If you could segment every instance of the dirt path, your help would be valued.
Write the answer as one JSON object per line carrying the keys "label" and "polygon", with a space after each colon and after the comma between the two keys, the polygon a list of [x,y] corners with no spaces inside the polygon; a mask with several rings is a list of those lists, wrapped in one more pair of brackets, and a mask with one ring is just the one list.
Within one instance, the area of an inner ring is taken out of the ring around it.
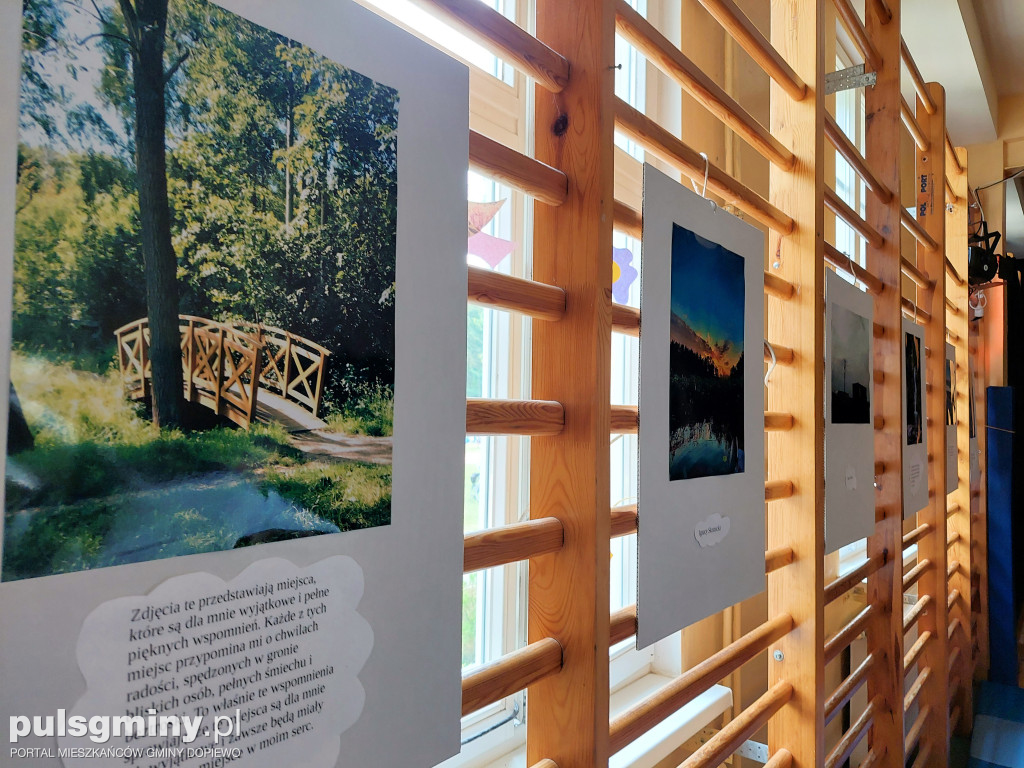
{"label": "dirt path", "polygon": [[288,436],[291,444],[308,455],[340,459],[347,459],[376,464],[392,464],[392,437],[352,436],[334,433],[323,430],[310,430],[301,432],[293,432]]}

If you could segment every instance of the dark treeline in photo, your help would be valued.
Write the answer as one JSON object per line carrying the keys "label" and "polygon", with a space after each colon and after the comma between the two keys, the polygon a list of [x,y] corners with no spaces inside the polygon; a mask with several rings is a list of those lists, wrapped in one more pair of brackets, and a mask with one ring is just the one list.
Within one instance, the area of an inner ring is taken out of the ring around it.
{"label": "dark treeline in photo", "polygon": [[399,93],[302,45],[203,0],[24,0],[14,272],[11,429],[8,437],[3,580],[18,579],[389,524],[393,398]]}
{"label": "dark treeline in photo", "polygon": [[945,422],[947,426],[954,426],[956,423],[955,387],[953,375],[953,362],[946,357],[945,361]]}
{"label": "dark treeline in photo", "polygon": [[713,243],[698,238],[690,231],[674,224],[673,232],[671,278],[671,318],[669,374],[670,481],[744,472],[744,258]]}
{"label": "dark treeline in photo", "polygon": [[905,333],[905,380],[907,445],[913,445],[920,444],[923,439],[923,419],[921,389],[921,369],[920,340],[915,334]]}
{"label": "dark treeline in photo", "polygon": [[870,334],[868,318],[854,312],[841,305],[834,303],[831,307],[831,421],[835,424],[866,424],[870,422]]}

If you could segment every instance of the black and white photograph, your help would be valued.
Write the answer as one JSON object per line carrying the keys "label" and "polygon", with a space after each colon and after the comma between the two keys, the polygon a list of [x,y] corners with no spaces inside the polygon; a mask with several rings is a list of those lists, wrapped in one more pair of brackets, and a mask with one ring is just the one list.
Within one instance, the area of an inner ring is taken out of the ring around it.
{"label": "black and white photograph", "polygon": [[871,327],[867,318],[839,304],[833,304],[832,309],[830,334],[831,352],[831,421],[836,424],[866,424],[870,422]]}
{"label": "black and white photograph", "polygon": [[904,377],[906,404],[906,445],[917,445],[923,443],[923,400],[921,395],[922,389],[922,362],[920,337],[911,333],[904,332],[905,354],[904,358],[905,368]]}

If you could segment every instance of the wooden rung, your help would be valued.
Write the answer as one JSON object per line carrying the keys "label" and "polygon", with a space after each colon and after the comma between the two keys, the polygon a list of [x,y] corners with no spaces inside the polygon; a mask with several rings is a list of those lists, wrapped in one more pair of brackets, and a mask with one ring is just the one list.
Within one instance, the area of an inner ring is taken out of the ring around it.
{"label": "wooden rung", "polygon": [[639,13],[623,0],[615,0],[617,32],[663,72],[674,80],[691,96],[768,160],[783,170],[792,170],[795,160],[793,153],[784,146],[734,99],[730,96]]}
{"label": "wooden rung", "polygon": [[927,743],[919,750],[917,757],[911,767],[912,768],[928,768],[930,759],[931,745]]}
{"label": "wooden rung", "polygon": [[621,132],[698,182],[702,184],[706,168],[708,172],[708,189],[766,226],[783,235],[791,234],[795,225],[793,219],[752,190],[739,182],[713,164],[705,162],[704,158],[663,127],[617,97],[615,103],[615,125]]}
{"label": "wooden rung", "polygon": [[909,712],[914,703],[917,699],[931,674],[931,667],[923,667],[904,697],[904,713]]}
{"label": "wooden rung", "polygon": [[870,749],[858,768],[875,768],[880,759],[879,754],[875,749]]}
{"label": "wooden rung", "polygon": [[794,484],[790,481],[767,481],[765,484],[765,501],[769,502],[792,497],[795,491]]}
{"label": "wooden rung", "polygon": [[878,296],[884,289],[884,282],[873,275],[846,255],[829,243],[824,242],[824,259],[838,269],[845,272],[863,283],[870,293]]}
{"label": "wooden rung", "polygon": [[901,95],[901,118],[918,148],[923,152],[927,152],[930,147],[929,143],[916,119],[914,112],[904,98]]}
{"label": "wooden rung", "polygon": [[874,661],[874,655],[869,653],[856,669],[841,683],[827,700],[825,704],[824,715],[824,720],[827,725],[841,710],[862,686]]}
{"label": "wooden rung", "polygon": [[825,134],[835,148],[856,172],[881,203],[888,203],[892,197],[892,192],[883,184],[869,167],[865,158],[842,130],[831,115],[826,112],[825,117]]}
{"label": "wooden rung", "polygon": [[490,435],[516,435],[547,436],[560,434],[564,426],[564,410],[562,404],[554,401],[528,400],[510,400],[475,398],[468,398],[467,403],[467,434]]}
{"label": "wooden rung", "polygon": [[855,45],[864,57],[867,70],[877,72],[881,69],[882,59],[868,35],[864,25],[850,0],[832,0],[844,25]]}
{"label": "wooden rung", "polygon": [[843,736],[827,757],[824,764],[825,768],[835,768],[844,764],[852,754],[854,750],[867,733],[880,699],[877,697],[870,702],[857,720]]}
{"label": "wooden rung", "polygon": [[960,599],[961,595],[958,589],[954,588],[949,594],[947,600],[947,609],[951,609],[954,604]]}
{"label": "wooden rung", "polygon": [[439,12],[440,17],[454,26],[500,58],[512,64],[523,73],[532,77],[549,91],[560,92],[568,82],[570,74],[569,62],[561,55],[518,26],[499,12],[487,5],[482,5],[476,0],[416,0],[422,5]]}
{"label": "wooden rung", "polygon": [[794,417],[790,414],[786,413],[766,412],[764,414],[764,427],[766,431],[787,431],[793,428],[794,424]]}
{"label": "wooden rung", "polygon": [[795,293],[795,288],[791,283],[776,275],[765,271],[764,278],[764,291],[768,294],[784,300],[790,299]]}
{"label": "wooden rung", "polygon": [[568,193],[568,180],[563,172],[505,146],[475,131],[470,131],[469,142],[469,164],[474,170],[524,192],[549,205],[562,205]]}
{"label": "wooden rung", "polygon": [[769,760],[768,762],[764,764],[764,768],[792,768],[793,762],[793,756],[791,752],[784,748],[780,748]]}
{"label": "wooden rung", "polygon": [[958,504],[954,503],[947,508],[947,518],[956,514],[961,511],[961,507]]}
{"label": "wooden rung", "polygon": [[770,573],[793,562],[795,555],[792,547],[782,547],[765,552],[765,561],[766,573]]}
{"label": "wooden rung", "polygon": [[628,506],[615,507],[611,509],[611,537],[614,538],[635,533],[637,529],[637,509],[636,505],[626,505]]}
{"label": "wooden rung", "polygon": [[901,309],[905,315],[919,323],[929,323],[932,318],[930,313],[916,306],[913,302],[906,298],[901,298]]}
{"label": "wooden rung", "polygon": [[953,302],[952,302],[948,296],[944,297],[946,306],[946,311],[947,313],[957,317],[961,316],[963,314],[961,309]]}
{"label": "wooden rung", "polygon": [[948,132],[948,130],[945,135],[945,149],[952,162],[948,164],[951,165],[955,168],[958,175],[964,173],[964,168],[960,161]]}
{"label": "wooden rung", "polygon": [[638,337],[640,332],[640,310],[631,306],[612,303],[612,331],[623,334]]}
{"label": "wooden rung", "polygon": [[910,754],[918,744],[925,723],[930,713],[930,706],[926,705],[919,710],[918,716],[911,727],[906,737],[905,744],[905,754]]}
{"label": "wooden rung", "polygon": [[464,572],[466,573],[519,561],[557,551],[562,548],[564,532],[562,522],[555,517],[546,517],[468,534],[464,537]]}
{"label": "wooden rung", "polygon": [[550,759],[545,758],[537,762],[532,765],[531,768],[559,768],[556,762]]}
{"label": "wooden rung", "polygon": [[906,65],[909,72],[919,99],[929,115],[934,115],[936,110],[936,106],[930,94],[924,79],[913,58],[905,41],[901,36],[901,58]]}
{"label": "wooden rung", "polygon": [[906,633],[909,629],[917,620],[923,611],[931,601],[931,595],[926,594],[919,599],[907,614],[904,619],[904,633]]}
{"label": "wooden rung", "polygon": [[628,708],[613,719],[610,724],[610,745],[609,754],[613,754],[645,733],[726,676],[767,649],[770,645],[787,634],[794,627],[791,615],[785,614],[771,619],[685,672],[643,700]]}
{"label": "wooden rung", "polygon": [[946,273],[953,281],[957,286],[961,287],[965,286],[965,282],[947,256],[944,260]]}
{"label": "wooden rung", "polygon": [[778,711],[793,697],[793,684],[783,681],[777,683],[758,699],[729,722],[681,764],[680,768],[713,768],[718,766],[764,726],[774,714]]}
{"label": "wooden rung", "polygon": [[918,562],[903,578],[903,582],[902,586],[904,593],[918,581],[925,571],[931,567],[932,563],[930,559],[926,558]]}
{"label": "wooden rung", "polygon": [[960,564],[958,560],[953,560],[948,563],[947,569],[947,581],[952,578],[954,574],[960,569]]}
{"label": "wooden rung", "polygon": [[952,546],[961,539],[961,534],[956,531],[951,531],[947,538],[947,548]]}
{"label": "wooden rung", "polygon": [[929,251],[933,252],[938,250],[938,245],[934,239],[928,233],[911,213],[905,209],[901,207],[900,211],[901,223],[906,230],[922,245]]}
{"label": "wooden rung", "polygon": [[914,264],[904,257],[901,257],[901,269],[902,273],[911,279],[914,283],[928,291],[932,290],[934,286],[934,282]]}
{"label": "wooden rung", "polygon": [[902,543],[903,549],[905,550],[917,543],[922,538],[933,530],[931,523],[923,523],[916,528],[903,536]]}
{"label": "wooden rung", "polygon": [[882,234],[849,206],[830,186],[826,185],[825,190],[825,204],[833,213],[844,221],[859,234],[872,246],[876,248],[881,248],[885,242]]}
{"label": "wooden rung", "polygon": [[614,228],[638,240],[642,239],[642,220],[641,213],[620,201],[615,200],[613,204],[613,224]]}
{"label": "wooden rung", "polygon": [[471,302],[495,308],[518,312],[537,319],[553,321],[561,319],[565,312],[565,293],[561,288],[477,267],[469,266],[468,297]]}
{"label": "wooden rung", "polygon": [[948,176],[945,176],[945,199],[948,204],[955,205],[961,201],[959,197],[956,193]]}
{"label": "wooden rung", "polygon": [[950,675],[961,655],[961,651],[960,647],[955,647],[950,654],[948,661],[947,670]]}
{"label": "wooden rung", "polygon": [[797,101],[801,101],[807,96],[807,86],[785,60],[733,0],[699,0],[704,7],[765,72],[792,98]]}
{"label": "wooden rung", "polygon": [[637,611],[636,604],[632,604],[621,609],[611,614],[610,621],[610,631],[609,644],[613,645],[626,639],[636,634],[637,628]]}
{"label": "wooden rung", "polygon": [[534,683],[558,672],[562,666],[562,646],[552,638],[545,638],[504,656],[462,678],[462,716],[467,715],[521,690]]}
{"label": "wooden rung", "polygon": [[881,555],[876,555],[865,561],[848,573],[825,586],[824,597],[825,604],[829,604],[843,595],[859,583],[878,570],[882,563]]}
{"label": "wooden rung", "polygon": [[957,703],[952,710],[949,719],[949,731],[954,732],[958,725],[962,714],[960,706]]}
{"label": "wooden rung", "polygon": [[[891,9],[886,0],[873,0],[873,5],[875,6],[876,12],[882,25],[886,25],[892,21],[893,15]],[[861,768],[864,768],[863,763]]]}
{"label": "wooden rung", "polygon": [[834,635],[825,642],[824,653],[824,659],[826,664],[834,659],[852,643],[854,639],[862,633],[875,611],[875,605],[869,604]]}
{"label": "wooden rung", "polygon": [[904,658],[904,670],[907,671],[911,669],[923,651],[925,646],[932,636],[931,630],[927,630],[921,633],[911,648],[906,654]]}
{"label": "wooden rung", "polygon": [[945,331],[948,340],[955,344],[960,341],[961,337],[955,332],[946,326]]}

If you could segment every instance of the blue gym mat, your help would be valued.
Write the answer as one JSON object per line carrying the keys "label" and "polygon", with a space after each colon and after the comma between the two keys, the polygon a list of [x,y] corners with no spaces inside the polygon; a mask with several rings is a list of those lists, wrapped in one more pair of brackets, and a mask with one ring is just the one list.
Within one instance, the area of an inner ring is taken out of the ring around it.
{"label": "blue gym mat", "polygon": [[982,681],[975,703],[975,716],[970,755],[970,768],[1024,768],[1024,689]]}

